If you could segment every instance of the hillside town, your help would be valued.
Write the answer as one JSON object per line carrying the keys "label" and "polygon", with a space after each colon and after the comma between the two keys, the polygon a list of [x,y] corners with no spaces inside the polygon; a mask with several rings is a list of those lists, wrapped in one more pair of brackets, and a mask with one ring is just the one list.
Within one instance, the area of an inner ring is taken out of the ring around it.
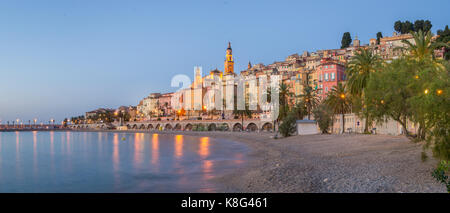
{"label": "hillside town", "polygon": [[[151,93],[138,102],[137,106],[122,106],[116,109],[108,109],[102,108],[87,112],[82,116],[71,118],[69,122],[76,124],[84,124],[122,122],[132,122],[186,120],[208,120],[251,119],[262,118],[266,112],[260,107],[249,111],[248,115],[236,113],[236,106],[224,108],[211,107],[202,101],[204,97],[214,87],[204,83],[209,79],[218,79],[224,88],[227,83],[227,77],[240,77],[246,79],[257,79],[263,75],[270,81],[271,76],[280,76],[282,85],[286,88],[288,95],[287,105],[294,106],[304,98],[306,92],[314,94],[319,102],[325,100],[331,90],[341,84],[346,84],[348,79],[346,69],[349,61],[361,50],[366,50],[380,57],[385,63],[389,63],[405,54],[406,42],[415,43],[413,35],[397,29],[392,35],[384,37],[380,33],[365,44],[356,37],[347,39],[346,43],[339,49],[332,49],[318,50],[314,52],[305,51],[287,56],[284,61],[278,61],[271,64],[256,63],[248,62],[248,68],[236,73],[234,66],[233,52],[231,42],[229,42],[225,52],[224,70],[214,69],[203,75],[200,67],[196,67],[194,81],[190,86],[171,93]],[[330,132],[362,132],[365,128],[365,119],[349,110],[344,116],[335,115]],[[398,135],[404,133],[399,123],[390,119],[382,124],[372,122],[367,129],[376,133]],[[246,103],[251,102],[252,97],[259,97],[267,93],[260,94],[259,89],[251,90],[250,85],[246,83],[243,91]],[[445,57],[446,49],[442,47],[434,50],[434,57],[441,59]],[[193,96],[192,94],[199,90],[202,95],[200,100],[201,106],[194,106]],[[408,125],[408,131],[413,132],[417,131],[417,125],[411,121]],[[236,84],[232,93],[235,97],[238,92]],[[436,40],[440,35],[433,35],[432,40]],[[313,119],[309,114],[303,118]],[[257,90],[259,94],[251,94]],[[226,102],[225,95],[222,101]],[[229,92],[225,88],[224,93]]]}

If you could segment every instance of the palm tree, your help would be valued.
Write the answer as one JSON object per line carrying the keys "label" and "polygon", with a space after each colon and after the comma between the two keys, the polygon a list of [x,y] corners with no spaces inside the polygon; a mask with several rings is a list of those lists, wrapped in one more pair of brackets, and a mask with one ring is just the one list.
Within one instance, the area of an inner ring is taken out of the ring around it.
{"label": "palm tree", "polygon": [[407,40],[403,40],[402,42],[406,45],[406,49],[405,47],[399,47],[399,49],[405,50],[409,53],[408,58],[418,61],[435,61],[434,58],[434,50],[438,47],[448,47],[449,45],[445,43],[441,42],[433,42],[432,39],[432,35],[430,31],[429,31],[425,33],[421,30],[418,32],[413,34],[414,43],[411,42]]}
{"label": "palm tree", "polygon": [[340,83],[339,84],[331,89],[325,101],[325,105],[326,104],[332,109],[334,114],[341,114],[341,118],[342,120],[341,125],[341,129],[340,134],[344,133],[345,123],[345,113],[349,112],[351,107],[351,103],[349,95],[346,89],[346,86]]}
{"label": "palm tree", "polygon": [[349,63],[348,62],[346,71],[348,78],[348,88],[349,92],[352,96],[357,97],[362,101],[362,109],[365,119],[365,125],[364,132],[367,133],[370,119],[369,118],[369,114],[365,106],[364,99],[365,101],[365,91],[367,83],[374,72],[381,68],[382,60],[378,55],[374,55],[370,50],[366,49],[359,49],[359,50]]}
{"label": "palm tree", "polygon": [[289,111],[289,98],[293,96],[293,94],[294,93],[290,92],[290,86],[286,84],[282,83],[281,83],[279,87],[279,108],[280,108],[278,120],[282,120],[283,118],[287,116],[287,112]]}
{"label": "palm tree", "polygon": [[241,117],[241,131],[244,131],[244,118],[246,115],[249,119],[250,118],[252,117],[252,113],[249,109],[248,105],[246,103],[245,108],[246,109],[241,110],[237,109],[236,105],[235,108],[233,112],[234,115]]}
{"label": "palm tree", "polygon": [[306,109],[306,113],[308,116],[308,120],[310,120],[310,116],[313,109],[317,106],[319,102],[319,98],[317,92],[319,91],[314,89],[307,83],[305,83],[303,87],[303,94],[299,95],[298,97],[300,98],[300,102],[305,104]]}

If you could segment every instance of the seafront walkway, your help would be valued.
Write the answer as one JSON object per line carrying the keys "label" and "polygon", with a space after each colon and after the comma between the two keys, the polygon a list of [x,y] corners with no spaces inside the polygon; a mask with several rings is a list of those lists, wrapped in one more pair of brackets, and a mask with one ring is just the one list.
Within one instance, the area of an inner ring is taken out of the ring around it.
{"label": "seafront walkway", "polygon": [[214,131],[218,130],[225,131],[241,131],[241,130],[254,132],[265,131],[273,131],[273,122],[256,119],[244,119],[243,124],[241,119],[233,119],[231,120],[171,120],[131,122],[128,122],[122,126],[117,123],[105,124],[107,123],[83,124],[79,124],[69,125],[68,127],[72,129],[115,129],[124,128],[130,130],[171,130],[188,131],[195,130]]}

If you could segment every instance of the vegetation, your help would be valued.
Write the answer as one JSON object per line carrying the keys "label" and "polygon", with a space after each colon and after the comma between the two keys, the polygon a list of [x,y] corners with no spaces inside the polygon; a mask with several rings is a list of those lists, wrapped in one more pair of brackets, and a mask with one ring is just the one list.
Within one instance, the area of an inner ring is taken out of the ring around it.
{"label": "vegetation", "polygon": [[322,133],[329,133],[328,130],[332,125],[333,119],[333,114],[332,112],[326,104],[321,104],[313,110],[314,117],[317,122],[320,129]]}
{"label": "vegetation", "polygon": [[414,23],[414,25],[412,22],[408,21],[403,22],[399,20],[394,23],[394,30],[398,32],[399,33],[404,34],[413,32],[417,32],[421,31],[424,32],[428,32],[431,30],[432,26],[431,22],[428,20],[416,20]]}
{"label": "vegetation", "polygon": [[[378,122],[384,122],[388,119],[392,119],[398,122],[402,127],[403,133],[415,141],[425,141],[424,149],[431,149],[434,157],[443,161],[433,173],[433,177],[448,186],[448,161],[450,157],[450,140],[449,136],[450,126],[450,95],[450,85],[449,80],[450,72],[450,66],[448,61],[437,59],[434,54],[435,48],[448,48],[448,29],[439,31],[440,36],[436,41],[432,41],[432,35],[430,31],[431,22],[419,20],[414,25],[413,35],[414,42],[404,41],[405,47],[401,48],[404,52],[403,56],[388,63],[382,64],[367,52],[361,51],[349,62],[347,73],[349,77],[348,88],[353,100],[353,109],[362,111],[369,119]],[[344,108],[337,100],[336,94],[332,94],[326,101],[335,113]],[[402,23],[396,22],[395,27],[403,33],[412,31],[408,22]],[[414,123],[417,129],[416,134],[412,134],[408,128],[408,122]],[[421,156],[423,160],[428,159],[424,151]],[[405,25],[408,30],[404,30]]]}
{"label": "vegetation", "polygon": [[381,44],[380,43],[381,38],[383,38],[382,32],[378,32],[376,35],[377,39],[377,44]]}
{"label": "vegetation", "polygon": [[445,185],[446,185],[447,191],[448,192],[450,193],[450,180],[448,176],[448,175],[445,174],[449,172],[450,164],[450,162],[448,161],[441,161],[436,169],[433,171],[432,176],[441,183]]}
{"label": "vegetation", "polygon": [[235,108],[233,112],[233,113],[236,117],[240,117],[241,119],[241,130],[244,131],[244,117],[250,118],[252,117],[252,113],[249,109],[249,107],[247,103],[246,102],[245,109],[241,110],[238,110],[236,105],[235,104]]}
{"label": "vegetation", "polygon": [[341,43],[341,49],[349,47],[352,42],[352,40],[351,36],[349,32],[345,32],[343,35]]}
{"label": "vegetation", "polygon": [[[437,31],[437,35],[439,36],[436,40],[436,42],[440,43],[449,44],[450,40],[450,31],[448,25],[447,25],[444,30],[439,30]],[[444,48],[444,59],[446,60],[450,60],[450,48],[447,46],[448,47],[437,45],[436,48]]]}
{"label": "vegetation", "polygon": [[367,84],[370,79],[375,72],[380,69],[382,61],[378,55],[374,55],[370,50],[366,49],[359,49],[359,50],[349,63],[347,65],[346,73],[348,77],[348,88],[349,92],[355,99],[354,108],[355,112],[362,114],[365,119],[365,125],[364,132],[367,133],[370,120],[369,113],[366,106],[365,108],[365,103],[369,101],[365,95],[366,91]]}
{"label": "vegetation", "polygon": [[296,116],[294,112],[290,112],[282,121],[281,125],[279,126],[279,130],[282,136],[285,137],[286,137],[290,136],[296,132],[296,120],[297,120]]}
{"label": "vegetation", "polygon": [[347,91],[346,86],[340,83],[337,86],[333,87],[329,93],[328,94],[327,99],[325,99],[325,104],[332,110],[333,114],[333,115],[340,114],[341,116],[341,129],[340,134],[344,133],[345,123],[345,113],[346,113],[350,112],[351,106],[351,100],[348,92]]}
{"label": "vegetation", "polygon": [[[300,116],[297,118],[302,119],[305,114],[308,116],[308,120],[310,120],[310,117],[313,109],[318,105],[319,101],[318,94],[318,90],[313,89],[308,83],[307,79],[304,83],[303,86],[303,94],[298,96],[300,98],[300,102],[297,103],[296,108],[297,112],[298,115],[302,115],[300,118]],[[309,79],[308,77],[306,78]]]}

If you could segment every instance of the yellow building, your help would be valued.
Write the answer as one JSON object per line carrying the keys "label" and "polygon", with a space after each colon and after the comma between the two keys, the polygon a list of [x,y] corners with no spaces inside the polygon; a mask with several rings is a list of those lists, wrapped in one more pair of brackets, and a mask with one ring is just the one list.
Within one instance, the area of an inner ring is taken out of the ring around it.
{"label": "yellow building", "polygon": [[234,74],[234,63],[232,55],[232,51],[231,44],[229,41],[228,46],[228,47],[226,51],[226,59],[224,65],[224,69],[225,75]]}

